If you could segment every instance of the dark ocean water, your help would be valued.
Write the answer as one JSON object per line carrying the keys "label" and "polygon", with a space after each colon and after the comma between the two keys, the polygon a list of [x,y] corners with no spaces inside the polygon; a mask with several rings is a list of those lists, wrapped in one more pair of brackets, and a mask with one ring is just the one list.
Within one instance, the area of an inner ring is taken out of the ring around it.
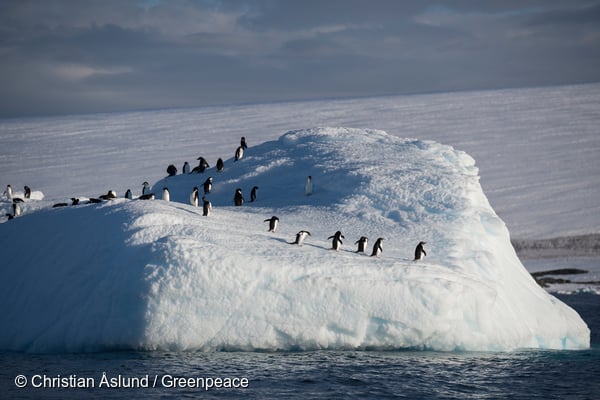
{"label": "dark ocean water", "polygon": [[[164,398],[318,398],[494,399],[600,399],[600,296],[591,294],[557,296],[578,311],[592,331],[592,349],[584,351],[544,351],[530,350],[501,353],[451,353],[420,351],[325,351],[279,353],[128,352],[55,355],[37,355],[14,353],[0,353],[0,399],[61,399],[92,398],[97,399]],[[58,386],[81,382],[90,387],[78,388],[43,387],[45,381],[47,386]],[[24,377],[27,381],[24,388],[16,387]]]}

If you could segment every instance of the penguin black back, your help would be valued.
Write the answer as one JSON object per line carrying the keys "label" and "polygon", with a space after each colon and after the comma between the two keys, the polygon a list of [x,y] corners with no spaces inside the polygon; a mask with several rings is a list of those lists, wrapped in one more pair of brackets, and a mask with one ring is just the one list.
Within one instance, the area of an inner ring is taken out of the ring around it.
{"label": "penguin black back", "polygon": [[416,247],[415,252],[415,256],[414,260],[422,260],[424,256],[426,256],[427,255],[425,250],[424,248],[424,244],[426,244],[426,242],[420,241]]}

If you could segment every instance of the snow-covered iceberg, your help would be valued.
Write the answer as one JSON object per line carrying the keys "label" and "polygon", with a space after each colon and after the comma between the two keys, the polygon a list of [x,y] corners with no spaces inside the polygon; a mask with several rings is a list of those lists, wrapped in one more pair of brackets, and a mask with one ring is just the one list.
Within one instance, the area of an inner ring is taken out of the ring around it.
{"label": "snow-covered iceberg", "polygon": [[[0,278],[0,300],[6,309],[0,315],[0,350],[42,352],[95,351],[121,349],[216,350],[393,349],[406,348],[444,350],[509,350],[519,348],[588,349],[591,332],[576,312],[539,287],[520,262],[511,245],[507,228],[491,207],[482,190],[474,160],[465,153],[435,142],[397,138],[382,131],[339,128],[318,128],[288,132],[275,141],[251,147],[240,161],[226,160],[223,173],[211,166],[203,173],[171,176],[153,184],[157,201],[117,199],[98,204],[51,208],[49,200],[27,201],[24,215],[0,225],[0,245],[4,252]],[[188,205],[191,190],[213,176],[212,214],[203,218],[201,209]],[[356,252],[355,240],[367,235],[370,247],[379,236],[385,238],[382,257]],[[332,251],[328,237],[340,230],[345,237],[341,252]],[[426,259],[413,262],[413,250],[419,241],[426,241]],[[298,230],[311,231],[303,246],[289,245]],[[264,220],[274,215],[281,220],[277,232],[268,232]],[[247,200],[242,207],[233,207],[233,194],[240,187]],[[313,182],[313,195],[304,195],[305,180],[310,174]],[[170,188],[171,202],[160,201],[163,186]],[[259,186],[257,200],[250,203],[250,188]]]}

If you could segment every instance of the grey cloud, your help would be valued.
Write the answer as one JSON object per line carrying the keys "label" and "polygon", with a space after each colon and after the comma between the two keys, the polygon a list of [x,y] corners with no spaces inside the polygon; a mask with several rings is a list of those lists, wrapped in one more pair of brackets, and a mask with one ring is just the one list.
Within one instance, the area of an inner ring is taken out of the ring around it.
{"label": "grey cloud", "polygon": [[600,30],[598,1],[452,1],[440,3],[432,1],[406,2],[393,0],[255,1],[85,1],[64,1],[42,2],[0,1],[0,116],[103,111],[202,105],[206,104],[477,89],[600,81]]}

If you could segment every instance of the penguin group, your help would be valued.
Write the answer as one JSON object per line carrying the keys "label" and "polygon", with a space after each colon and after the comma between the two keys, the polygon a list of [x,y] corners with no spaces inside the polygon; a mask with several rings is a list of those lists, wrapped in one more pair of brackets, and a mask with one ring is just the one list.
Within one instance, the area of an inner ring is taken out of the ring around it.
{"label": "penguin group", "polygon": [[[338,252],[340,252],[342,247],[344,236],[341,231],[337,231],[326,239],[331,240],[331,250]],[[380,237],[375,240],[370,256],[378,258],[382,256],[384,238]],[[302,246],[306,238],[312,234],[306,230],[300,230],[295,236],[294,240],[286,243],[294,245]],[[355,253],[365,253],[367,249],[368,239],[366,236],[361,236],[354,244],[359,245]],[[264,222],[268,222],[269,224],[268,232],[276,232],[279,223],[279,219],[277,216],[273,216],[264,220]],[[422,260],[426,253],[423,246],[426,242],[420,241],[415,250],[415,257],[413,261]]]}
{"label": "penguin group", "polygon": [[[202,216],[209,216],[212,211],[212,204],[206,196],[212,193],[214,180],[213,176],[209,176],[202,184],[203,197],[200,197],[200,190],[198,186],[194,186],[189,197],[189,203],[196,208],[202,206]],[[71,203],[56,203],[52,207],[76,206],[80,204],[90,204],[108,201],[118,198],[114,190],[109,190],[104,194],[90,198],[82,203],[79,198],[71,198]],[[11,185],[7,185],[4,195],[12,204],[12,213],[4,215],[10,220],[22,215],[22,209],[20,205],[24,200],[14,195]],[[211,166],[203,156],[197,158],[198,165],[191,170],[189,163],[185,161],[182,168],[183,174],[203,173]],[[331,240],[331,249],[340,253],[345,238],[342,232],[338,230],[326,239]],[[153,200],[157,197],[151,190],[150,184],[146,181],[142,183],[142,194],[136,199],[143,200]],[[248,148],[245,137],[241,137],[240,143],[234,154],[234,162],[241,160]],[[299,230],[292,241],[286,243],[295,245],[302,246],[305,240],[311,233],[307,230]],[[380,237],[375,240],[370,256],[380,258],[383,251],[383,244],[384,238]],[[427,254],[424,248],[425,242],[420,240],[415,249],[413,261],[423,260]],[[353,244],[357,245],[356,253],[366,253],[368,244],[368,236],[362,236]],[[237,207],[241,206],[246,202],[241,188],[236,188],[233,198],[233,204]],[[276,215],[264,220],[269,223],[268,232],[276,232],[280,220]],[[304,187],[304,194],[310,197],[313,193],[313,177],[309,175],[306,179]],[[162,201],[171,202],[171,195],[168,187],[162,187]],[[250,193],[250,202],[256,202],[259,186],[252,186]],[[171,163],[167,168],[168,178],[177,175],[177,168]],[[216,163],[216,173],[224,172],[224,162],[220,157]],[[24,186],[24,199],[31,199],[31,188]],[[123,198],[133,200],[134,198],[131,190],[127,189]]]}
{"label": "penguin group", "polygon": [[22,215],[22,208],[21,204],[25,203],[25,201],[31,199],[31,190],[28,186],[24,186],[23,197],[16,197],[11,185],[9,183],[3,193],[5,197],[11,204],[12,213],[5,213],[6,219],[11,220]]}

